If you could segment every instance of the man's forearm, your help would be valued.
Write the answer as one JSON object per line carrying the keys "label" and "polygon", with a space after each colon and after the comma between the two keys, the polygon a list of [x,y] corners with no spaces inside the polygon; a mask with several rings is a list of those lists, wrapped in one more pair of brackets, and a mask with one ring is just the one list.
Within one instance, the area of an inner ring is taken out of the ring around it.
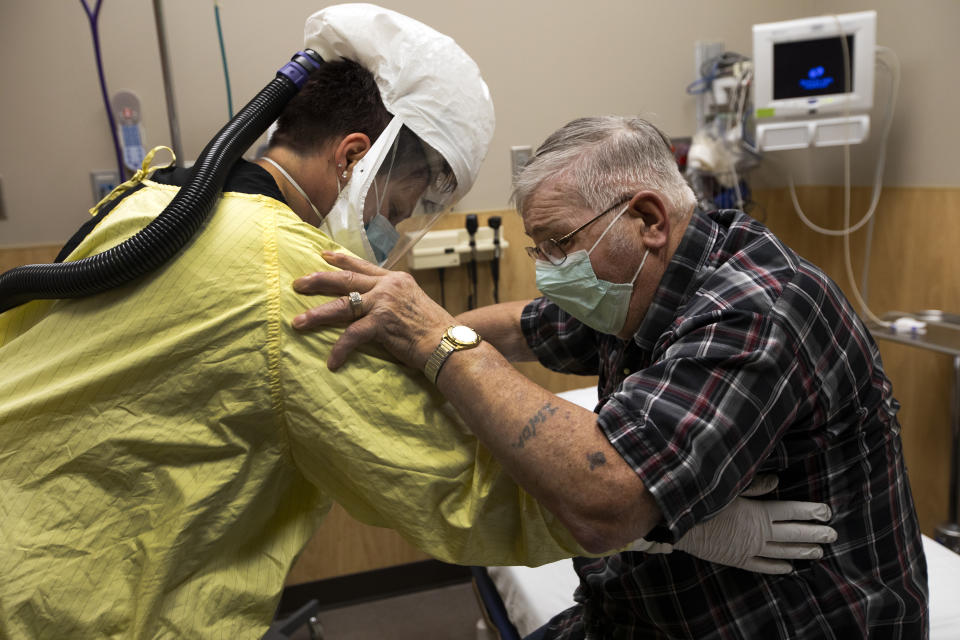
{"label": "man's forearm", "polygon": [[474,329],[511,362],[527,362],[536,360],[535,354],[531,351],[521,330],[520,320],[523,309],[530,301],[516,301],[487,306],[463,313],[455,317],[457,321]]}
{"label": "man's forearm", "polygon": [[[459,318],[488,337],[474,348],[451,352],[435,377],[438,388],[514,480],[560,520],[583,547],[595,553],[619,548],[644,535],[660,518],[659,510],[638,477],[599,430],[594,413],[561,399],[521,375],[494,346],[499,342],[514,359],[527,350],[520,326],[522,301],[479,310]],[[342,322],[346,312],[357,320],[345,330],[330,351],[327,361],[332,370],[341,366],[349,353],[365,342],[376,340],[385,346],[396,359],[422,371],[434,353],[446,327],[458,321],[427,297],[408,273],[387,272],[349,255],[324,253],[324,259],[344,271],[315,273],[294,283],[298,293],[327,295],[361,289],[366,304],[373,305],[360,319],[341,297],[294,317],[293,326],[300,330]]]}
{"label": "man's forearm", "polygon": [[477,436],[490,450],[515,481],[558,517],[586,550],[599,553],[619,548],[647,533],[660,518],[659,509],[634,472],[610,444],[596,424],[596,414],[560,398],[521,375],[488,343],[476,348],[451,354],[437,378],[438,388],[455,407]]}

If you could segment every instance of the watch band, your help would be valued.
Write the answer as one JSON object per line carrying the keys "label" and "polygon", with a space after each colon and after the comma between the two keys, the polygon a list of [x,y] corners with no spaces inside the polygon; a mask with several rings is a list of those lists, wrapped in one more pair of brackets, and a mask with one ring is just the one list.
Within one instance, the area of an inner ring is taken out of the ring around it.
{"label": "watch band", "polygon": [[440,371],[452,352],[476,347],[482,340],[478,334],[467,326],[452,326],[447,328],[438,345],[429,357],[424,367],[424,373],[430,382],[435,384]]}
{"label": "watch band", "polygon": [[424,368],[424,372],[429,381],[434,385],[441,367],[452,353],[456,350],[455,346],[445,334],[437,347],[430,355]]}

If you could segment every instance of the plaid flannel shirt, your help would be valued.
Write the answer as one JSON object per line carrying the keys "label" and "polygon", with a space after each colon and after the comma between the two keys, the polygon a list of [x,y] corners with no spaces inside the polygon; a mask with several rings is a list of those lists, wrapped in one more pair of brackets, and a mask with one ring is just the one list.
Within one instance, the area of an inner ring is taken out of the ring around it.
{"label": "plaid flannel shirt", "polygon": [[568,373],[599,375],[598,425],[658,502],[666,529],[674,540],[730,503],[760,473],[775,473],[781,482],[770,498],[825,502],[831,507],[838,538],[819,561],[796,561],[790,575],[769,576],[713,564],[680,552],[660,555],[629,552],[598,559],[575,559],[581,585],[574,596],[579,605],[553,619],[547,638],[924,638],[929,634],[926,562],[902,453],[896,402],[873,339],[834,282],[779,241],[767,228],[740,212],[695,212],[638,331],[629,342],[593,331],[542,297],[525,308],[521,323],[528,342],[544,366]]}

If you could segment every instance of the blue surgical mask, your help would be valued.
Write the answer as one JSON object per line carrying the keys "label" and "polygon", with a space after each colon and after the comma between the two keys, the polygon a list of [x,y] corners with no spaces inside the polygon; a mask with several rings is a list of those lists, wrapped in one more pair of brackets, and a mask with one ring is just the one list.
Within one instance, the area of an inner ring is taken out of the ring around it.
{"label": "blue surgical mask", "polygon": [[394,227],[384,216],[378,214],[365,225],[366,235],[378,263],[382,264],[399,240],[400,234]]}
{"label": "blue surgical mask", "polygon": [[622,330],[625,323],[635,282],[646,261],[649,251],[645,251],[640,264],[631,281],[627,283],[613,283],[597,278],[590,260],[590,255],[602,239],[627,209],[626,206],[607,227],[589,251],[581,250],[568,254],[565,261],[559,266],[539,259],[536,263],[536,283],[539,290],[562,309],[586,325],[601,333],[616,335]]}

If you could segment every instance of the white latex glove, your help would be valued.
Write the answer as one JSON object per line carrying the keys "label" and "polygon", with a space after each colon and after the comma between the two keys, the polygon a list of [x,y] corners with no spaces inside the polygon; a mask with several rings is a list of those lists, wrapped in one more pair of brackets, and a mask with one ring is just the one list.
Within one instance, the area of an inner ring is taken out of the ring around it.
{"label": "white latex glove", "polygon": [[828,521],[832,514],[827,504],[796,501],[754,500],[746,498],[765,494],[777,487],[777,476],[758,476],[743,494],[712,519],[696,525],[674,545],[637,540],[629,549],[651,553],[666,553],[672,550],[683,551],[703,560],[765,574],[785,574],[793,570],[789,560],[810,560],[822,558],[821,544],[833,542],[837,537],[836,531],[829,526],[816,524],[810,521]]}

